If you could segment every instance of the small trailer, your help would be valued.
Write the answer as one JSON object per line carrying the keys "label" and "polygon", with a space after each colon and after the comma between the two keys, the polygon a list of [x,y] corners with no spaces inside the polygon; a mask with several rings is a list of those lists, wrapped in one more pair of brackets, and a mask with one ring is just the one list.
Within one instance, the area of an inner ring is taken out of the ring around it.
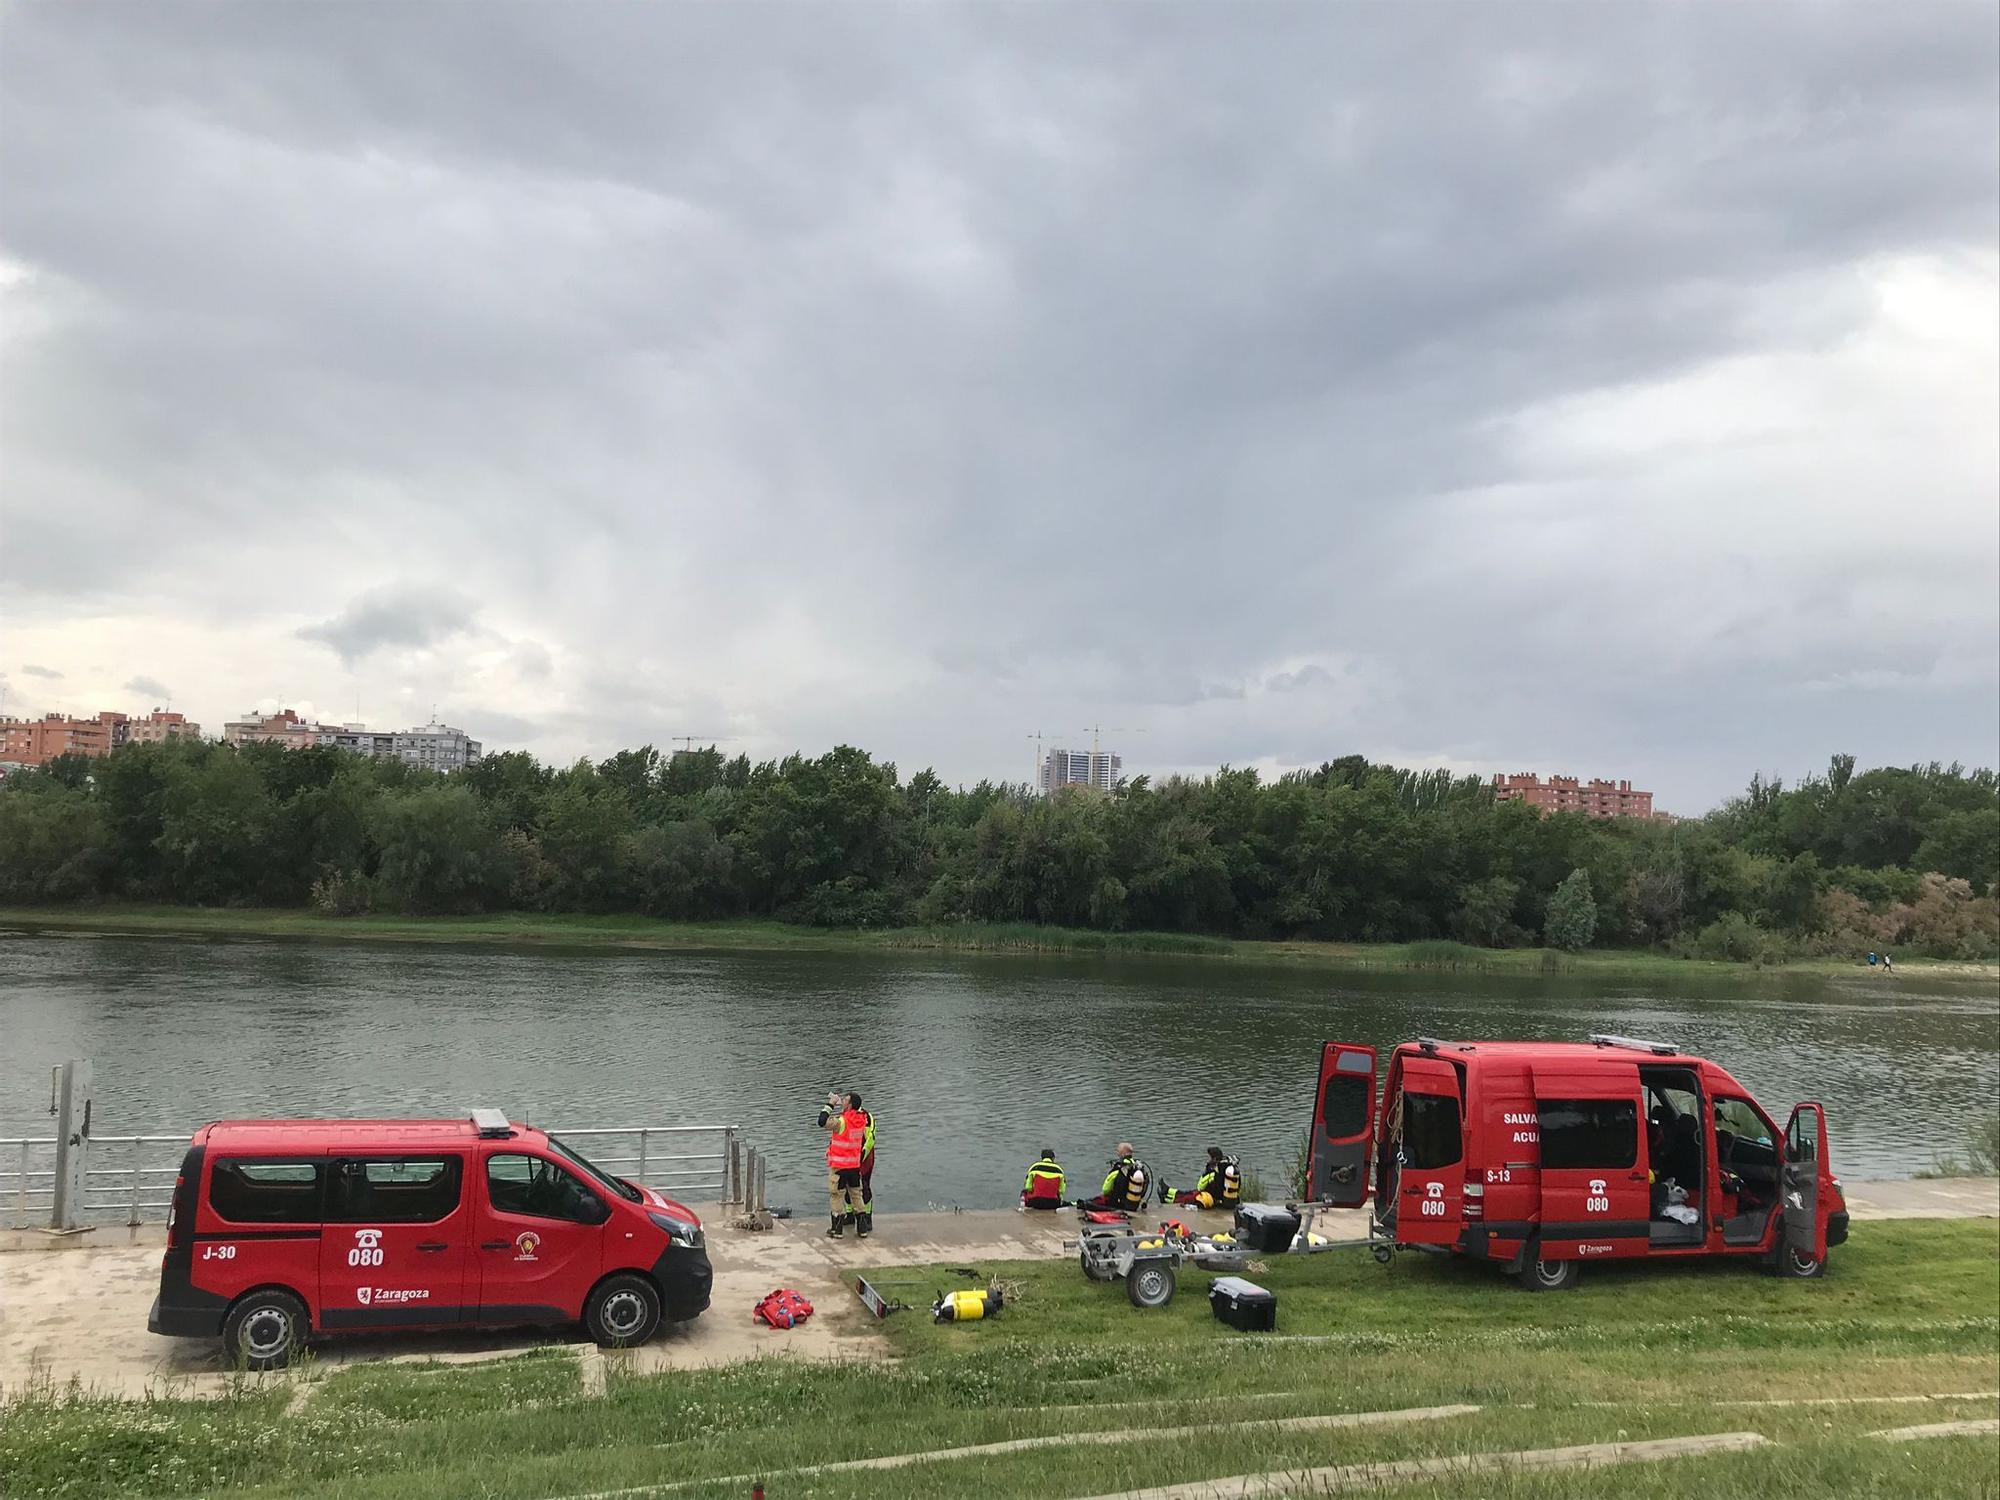
{"label": "small trailer", "polygon": [[1075,1249],[1085,1278],[1096,1281],[1124,1280],[1129,1302],[1141,1309],[1163,1307],[1175,1296],[1178,1268],[1189,1262],[1204,1270],[1237,1271],[1246,1268],[1249,1259],[1231,1235],[1179,1234],[1165,1230],[1144,1230],[1131,1225],[1085,1225],[1078,1240],[1064,1241],[1065,1249]]}
{"label": "small trailer", "polygon": [[[1083,1225],[1079,1239],[1064,1241],[1064,1249],[1077,1253],[1083,1276],[1094,1281],[1124,1280],[1129,1302],[1141,1309],[1163,1307],[1175,1296],[1179,1269],[1187,1263],[1206,1271],[1233,1273],[1247,1269],[1253,1249],[1272,1254],[1309,1254],[1338,1249],[1370,1248],[1385,1261],[1390,1248],[1376,1238],[1334,1241],[1312,1231],[1316,1205],[1305,1205],[1292,1213],[1298,1228],[1280,1244],[1258,1245],[1234,1232],[1178,1234],[1166,1229],[1147,1230],[1131,1225]],[[1237,1229],[1242,1227],[1242,1210],[1271,1209],[1275,1205],[1241,1205]]]}

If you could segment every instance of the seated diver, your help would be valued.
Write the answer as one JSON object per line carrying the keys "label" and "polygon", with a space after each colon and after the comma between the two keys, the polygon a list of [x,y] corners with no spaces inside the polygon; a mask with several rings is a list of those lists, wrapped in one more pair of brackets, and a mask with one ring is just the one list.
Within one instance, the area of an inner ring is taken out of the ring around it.
{"label": "seated diver", "polygon": [[1076,1206],[1083,1209],[1112,1210],[1124,1212],[1136,1212],[1144,1208],[1152,1183],[1149,1169],[1136,1156],[1133,1146],[1129,1143],[1120,1143],[1110,1164],[1111,1169],[1105,1178],[1098,1197],[1078,1200]]}
{"label": "seated diver", "polygon": [[1232,1207],[1242,1200],[1242,1175],[1237,1158],[1225,1154],[1219,1147],[1211,1146],[1208,1150],[1205,1170],[1193,1189],[1173,1190],[1163,1181],[1159,1188],[1162,1203],[1203,1208]]}
{"label": "seated diver", "polygon": [[1022,1209],[1055,1210],[1064,1206],[1065,1176],[1062,1167],[1055,1161],[1052,1149],[1044,1148],[1039,1158],[1028,1170],[1020,1200]]}

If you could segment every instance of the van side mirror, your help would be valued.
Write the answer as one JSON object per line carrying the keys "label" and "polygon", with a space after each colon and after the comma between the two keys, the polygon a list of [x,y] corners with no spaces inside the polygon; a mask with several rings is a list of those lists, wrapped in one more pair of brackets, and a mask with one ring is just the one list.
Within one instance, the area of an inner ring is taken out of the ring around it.
{"label": "van side mirror", "polygon": [[593,1194],[586,1194],[581,1195],[577,1208],[578,1221],[588,1225],[598,1225],[607,1221],[610,1216],[609,1206]]}

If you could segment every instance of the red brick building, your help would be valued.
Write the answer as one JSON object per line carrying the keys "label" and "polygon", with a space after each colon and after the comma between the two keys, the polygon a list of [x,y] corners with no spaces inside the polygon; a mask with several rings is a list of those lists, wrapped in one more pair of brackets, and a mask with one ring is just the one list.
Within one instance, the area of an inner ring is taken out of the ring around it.
{"label": "red brick building", "polygon": [[0,760],[36,766],[65,753],[101,757],[122,741],[122,729],[128,716],[106,711],[92,718],[74,718],[53,712],[38,719],[0,719]]}
{"label": "red brick building", "polygon": [[199,737],[201,727],[181,714],[156,709],[146,719],[134,719],[116,711],[103,711],[91,718],[78,718],[52,713],[37,719],[0,718],[0,762],[38,766],[65,753],[91,757],[102,756],[129,740],[139,742],[179,737]]}
{"label": "red brick building", "polygon": [[1613,781],[1596,779],[1581,783],[1578,777],[1555,775],[1544,782],[1537,773],[1493,774],[1492,783],[1495,801],[1521,800],[1545,812],[1579,812],[1591,818],[1614,818],[1621,817],[1654,818],[1651,792],[1634,790],[1629,780]]}

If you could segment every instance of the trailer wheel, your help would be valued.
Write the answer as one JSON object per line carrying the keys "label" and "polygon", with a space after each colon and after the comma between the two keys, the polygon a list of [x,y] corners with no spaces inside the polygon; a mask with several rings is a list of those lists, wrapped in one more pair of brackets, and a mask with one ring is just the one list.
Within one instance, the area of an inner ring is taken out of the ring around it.
{"label": "trailer wheel", "polygon": [[1172,1267],[1162,1262],[1145,1262],[1133,1267],[1126,1279],[1128,1300],[1136,1307],[1146,1309],[1163,1307],[1172,1300],[1176,1290],[1176,1279]]}
{"label": "trailer wheel", "polygon": [[1802,1254],[1795,1248],[1785,1246],[1779,1252],[1773,1266],[1774,1273],[1786,1279],[1809,1279],[1823,1276],[1826,1268],[1824,1259]]}
{"label": "trailer wheel", "polygon": [[1385,1266],[1391,1263],[1394,1253],[1393,1247],[1388,1245],[1375,1245],[1372,1250],[1373,1257],[1377,1263]]}
{"label": "trailer wheel", "polygon": [[252,1371],[267,1371],[285,1368],[296,1350],[303,1345],[309,1327],[306,1307],[293,1293],[269,1287],[243,1297],[229,1311],[222,1328],[222,1346],[231,1364]]}
{"label": "trailer wheel", "polygon": [[1115,1271],[1108,1268],[1098,1259],[1094,1257],[1087,1251],[1081,1251],[1079,1256],[1081,1268],[1087,1279],[1094,1281],[1109,1281],[1115,1279]]}
{"label": "trailer wheel", "polygon": [[1519,1276],[1523,1286],[1532,1291],[1547,1291],[1574,1289],[1579,1277],[1580,1265],[1575,1261],[1547,1260],[1532,1256],[1525,1258]]}

